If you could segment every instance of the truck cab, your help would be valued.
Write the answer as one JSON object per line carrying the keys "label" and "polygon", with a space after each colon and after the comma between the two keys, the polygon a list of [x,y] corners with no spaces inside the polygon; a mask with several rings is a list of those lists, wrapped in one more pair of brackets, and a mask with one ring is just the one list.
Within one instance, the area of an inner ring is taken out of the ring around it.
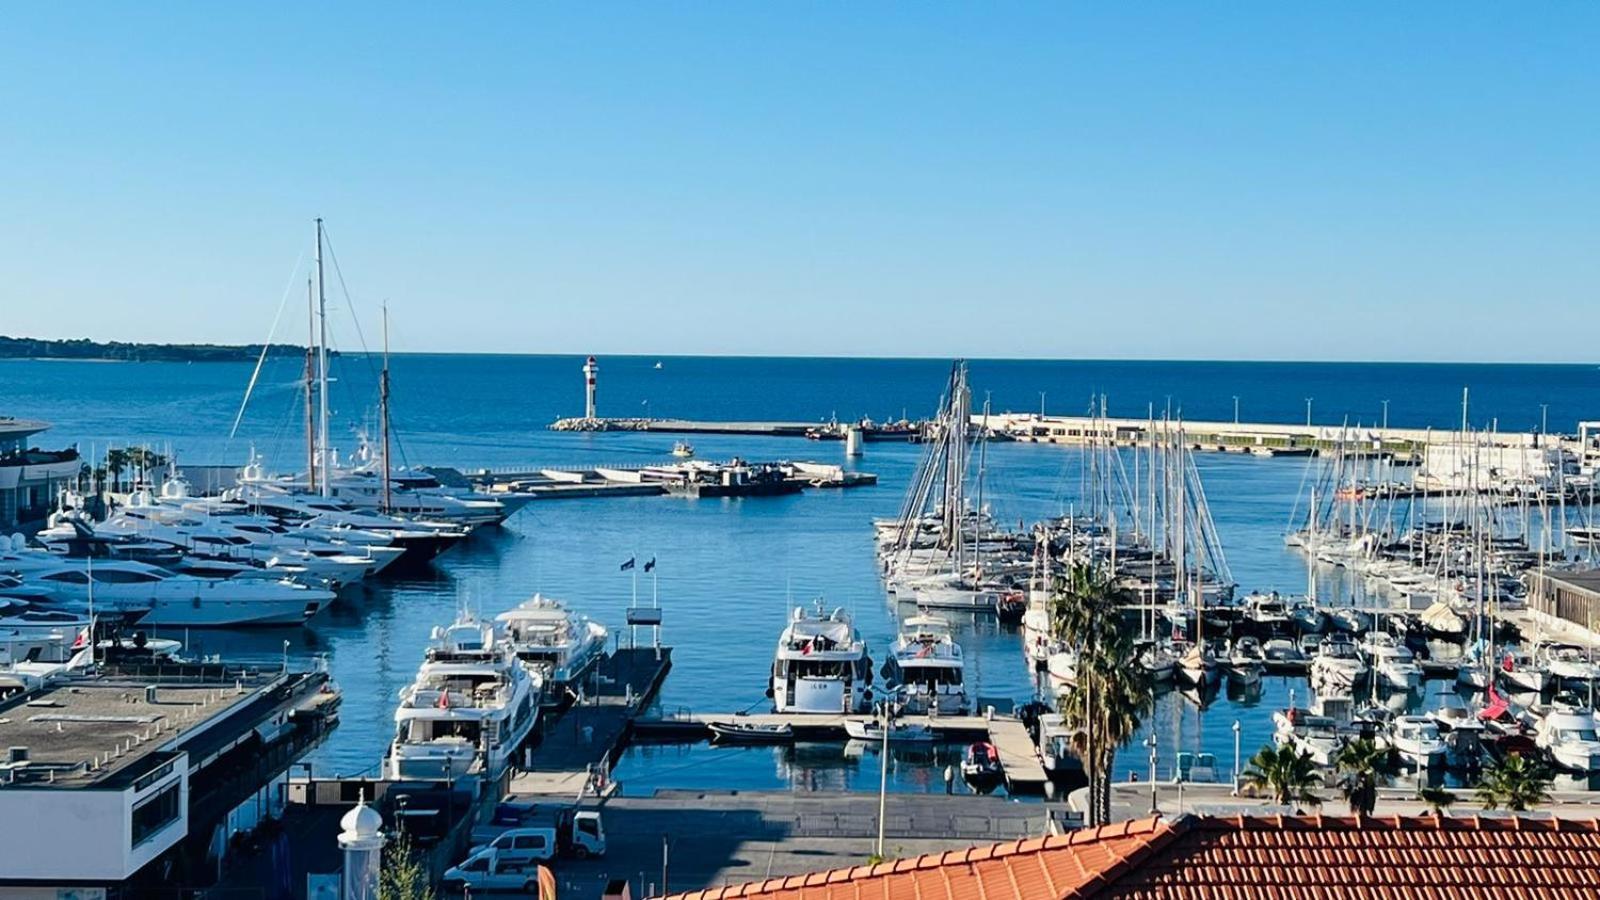
{"label": "truck cab", "polygon": [[548,861],[558,856],[583,859],[605,855],[606,839],[600,811],[568,808],[546,811],[529,809],[517,816],[497,814],[495,821],[498,825],[515,822],[510,828],[496,827],[474,830],[472,837],[476,845],[471,853],[493,850],[502,856],[532,864]]}

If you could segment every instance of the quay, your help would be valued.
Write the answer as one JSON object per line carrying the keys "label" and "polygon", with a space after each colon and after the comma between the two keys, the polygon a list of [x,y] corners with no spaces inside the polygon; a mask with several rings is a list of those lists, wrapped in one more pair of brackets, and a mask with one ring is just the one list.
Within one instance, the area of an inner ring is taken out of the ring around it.
{"label": "quay", "polygon": [[[1428,447],[1460,444],[1464,440],[1459,429],[1408,428],[1373,425],[1341,425],[1202,421],[1181,422],[1185,442],[1193,449],[1255,454],[1263,457],[1311,455],[1356,443],[1375,453],[1405,461],[1419,461]],[[1148,441],[1152,429],[1158,434],[1174,433],[1180,426],[1147,419],[1086,416],[1042,416],[1037,413],[1002,413],[972,416],[974,426],[985,425],[1007,439],[1037,443],[1076,445],[1106,442],[1120,446],[1131,446]],[[1470,441],[1494,448],[1560,448],[1573,454],[1586,474],[1600,471],[1600,422],[1584,421],[1575,437],[1529,432],[1474,432]]]}
{"label": "quay", "polygon": [[470,485],[493,494],[527,496],[539,500],[603,497],[679,495],[693,497],[769,496],[796,493],[810,488],[841,489],[876,485],[876,474],[849,470],[837,465],[803,461],[750,462],[742,460],[712,461],[692,459],[669,463],[579,467],[516,466],[473,470],[470,476],[456,469],[429,469],[442,483]]}
{"label": "quay", "polygon": [[[604,859],[561,861],[555,871],[562,900],[599,900],[609,880],[627,880],[632,897],[639,898],[865,864],[876,849],[879,798],[875,792],[817,792],[713,790],[658,790],[646,796],[615,796],[605,803],[608,852]],[[890,793],[885,799],[884,856],[894,859],[1046,834],[1066,811],[1062,804],[1019,803],[1003,796]]]}
{"label": "quay", "polygon": [[644,418],[597,418],[585,417],[560,419],[550,425],[550,430],[573,432],[651,432],[671,434],[708,434],[797,437],[807,437],[807,432],[821,427],[821,423],[772,421],[699,421],[676,419]]}
{"label": "quay", "polygon": [[[984,740],[994,744],[999,753],[1008,794],[1045,794],[1049,780],[1039,760],[1025,725],[1020,720],[1010,716],[909,715],[896,718],[898,723],[925,726],[933,731],[942,743]],[[684,713],[660,718],[641,718],[634,722],[634,738],[642,742],[669,743],[698,742],[712,738],[712,724],[735,724],[761,726],[787,725],[797,741],[843,741],[848,739],[846,723],[874,721],[873,717],[865,715],[831,715],[784,713],[714,714]]]}

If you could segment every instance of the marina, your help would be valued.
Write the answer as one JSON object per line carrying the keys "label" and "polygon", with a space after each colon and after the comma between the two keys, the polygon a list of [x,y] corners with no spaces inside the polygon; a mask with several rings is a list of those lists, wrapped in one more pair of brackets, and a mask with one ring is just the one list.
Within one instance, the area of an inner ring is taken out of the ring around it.
{"label": "marina", "polygon": [[[1245,758],[1263,745],[1304,749],[1326,774],[1352,740],[1379,740],[1400,763],[1386,789],[1468,788],[1481,771],[1520,745],[1560,766],[1559,798],[1586,805],[1600,775],[1600,745],[1587,746],[1587,695],[1600,680],[1585,528],[1592,518],[1582,495],[1478,483],[1469,459],[1463,487],[1407,492],[1369,486],[1426,472],[1350,435],[1294,462],[1255,453],[1206,455],[1177,421],[1147,421],[1125,445],[1106,431],[1082,445],[1040,448],[1029,440],[990,440],[998,416],[974,405],[970,366],[952,364],[922,440],[830,444],[843,460],[768,464],[784,436],[709,434],[673,444],[639,431],[549,432],[547,452],[630,461],[570,468],[522,463],[531,453],[426,466],[385,466],[386,428],[348,459],[322,450],[315,420],[301,470],[279,474],[254,451],[244,466],[174,463],[145,447],[120,485],[65,484],[34,538],[8,541],[1,587],[20,623],[39,613],[68,617],[15,631],[9,679],[23,691],[78,676],[71,647],[93,613],[108,640],[293,669],[321,665],[366,702],[309,751],[306,773],[283,780],[295,878],[313,879],[357,801],[423,842],[432,879],[496,878],[487,848],[508,808],[592,815],[593,851],[638,831],[618,815],[694,791],[733,791],[722,806],[747,816],[779,791],[826,800],[840,842],[875,838],[875,792],[913,818],[882,830],[935,847],[973,833],[974,826],[937,825],[934,810],[1017,801],[1030,828],[1077,828],[1091,821],[1081,729],[1058,709],[1086,678],[1082,651],[1058,625],[1061,586],[1085,566],[1114,578],[1118,619],[1154,689],[1149,713],[1109,759],[1112,807],[1140,784],[1198,799],[1225,786],[1234,810],[1263,802],[1233,795]],[[1584,478],[1576,450],[1565,448],[1562,482]],[[574,891],[594,861],[559,865]],[[404,621],[401,644],[361,644]],[[819,543],[792,557],[796,525]],[[189,585],[228,597],[216,609]],[[281,593],[285,612],[255,613]]]}

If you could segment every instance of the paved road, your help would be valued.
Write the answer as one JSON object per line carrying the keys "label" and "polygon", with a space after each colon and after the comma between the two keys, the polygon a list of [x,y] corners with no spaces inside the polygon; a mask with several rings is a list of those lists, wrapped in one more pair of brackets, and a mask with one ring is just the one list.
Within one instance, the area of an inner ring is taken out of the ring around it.
{"label": "paved road", "polygon": [[[555,865],[562,900],[592,900],[601,896],[609,879],[628,879],[635,899],[660,892],[664,835],[668,844],[670,889],[678,891],[863,864],[874,850],[877,824],[877,797],[873,794],[663,791],[651,797],[614,797],[604,809],[609,851],[604,860],[564,860]],[[998,797],[890,794],[887,810],[885,856],[902,857],[1043,833],[1050,806]]]}

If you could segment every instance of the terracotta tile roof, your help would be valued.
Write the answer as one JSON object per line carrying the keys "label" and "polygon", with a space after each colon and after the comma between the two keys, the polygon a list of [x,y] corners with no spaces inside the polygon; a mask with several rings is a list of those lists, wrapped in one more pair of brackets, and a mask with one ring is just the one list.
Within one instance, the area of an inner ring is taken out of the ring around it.
{"label": "terracotta tile roof", "polygon": [[1600,821],[1526,817],[1406,817],[1242,816],[1222,818],[1141,819],[1049,837],[982,846],[901,860],[679,894],[677,900],[1027,900],[1157,896],[1179,900],[1331,900],[1345,897],[1378,900],[1521,900],[1525,898],[1593,898],[1600,889]]}

